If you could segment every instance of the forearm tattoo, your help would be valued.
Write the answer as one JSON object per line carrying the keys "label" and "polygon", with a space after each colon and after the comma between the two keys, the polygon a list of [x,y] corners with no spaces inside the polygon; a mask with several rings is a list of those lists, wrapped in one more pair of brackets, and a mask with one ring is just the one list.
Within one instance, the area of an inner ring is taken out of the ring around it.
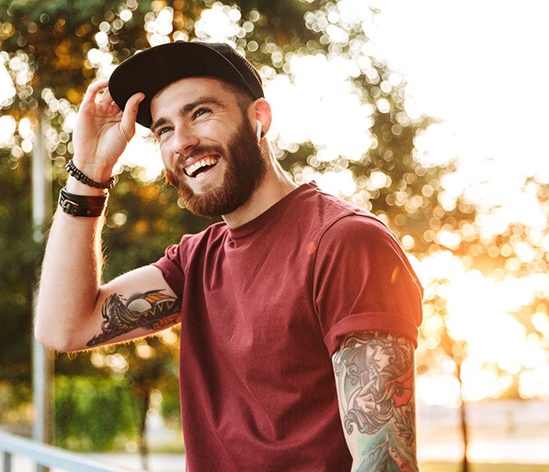
{"label": "forearm tattoo", "polygon": [[147,292],[135,294],[126,300],[117,294],[110,295],[105,301],[102,307],[102,313],[103,321],[101,327],[102,333],[95,336],[86,344],[89,348],[106,342],[137,328],[145,328],[156,331],[166,328],[175,322],[180,315],[181,303],[179,299],[162,293],[162,290],[152,290]]}
{"label": "forearm tattoo", "polygon": [[348,336],[338,352],[334,355],[333,360],[342,412],[344,428],[347,435],[357,437],[357,448],[364,459],[359,470],[408,471],[417,470],[415,450],[414,353],[412,343],[392,335],[369,332]]}

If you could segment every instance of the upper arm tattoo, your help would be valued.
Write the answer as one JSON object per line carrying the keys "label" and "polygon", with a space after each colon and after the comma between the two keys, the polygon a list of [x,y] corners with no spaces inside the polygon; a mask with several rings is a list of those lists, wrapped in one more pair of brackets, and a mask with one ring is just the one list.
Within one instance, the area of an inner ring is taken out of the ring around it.
{"label": "upper arm tattoo", "polygon": [[364,462],[358,470],[408,471],[417,470],[415,436],[414,363],[414,348],[409,341],[386,333],[366,332],[348,336],[333,357],[333,361],[344,428],[351,450],[354,446]]}
{"label": "upper arm tattoo", "polygon": [[152,330],[161,330],[176,322],[181,312],[181,302],[178,298],[162,293],[162,290],[152,290],[147,292],[135,294],[126,300],[116,293],[109,296],[105,301],[102,307],[102,313],[103,321],[101,325],[102,333],[95,336],[87,343],[88,348],[101,344],[138,328],[146,328]]}

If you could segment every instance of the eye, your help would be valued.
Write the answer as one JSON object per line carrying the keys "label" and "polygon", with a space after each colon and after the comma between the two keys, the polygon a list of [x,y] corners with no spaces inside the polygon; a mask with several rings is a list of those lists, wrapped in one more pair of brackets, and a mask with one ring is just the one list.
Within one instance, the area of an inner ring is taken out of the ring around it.
{"label": "eye", "polygon": [[204,107],[200,107],[202,108],[199,108],[194,112],[193,117],[195,119],[199,118],[209,113],[211,113],[212,110],[210,108]]}
{"label": "eye", "polygon": [[166,126],[165,126],[157,129],[155,132],[156,137],[159,138],[163,135],[170,131],[173,128]]}

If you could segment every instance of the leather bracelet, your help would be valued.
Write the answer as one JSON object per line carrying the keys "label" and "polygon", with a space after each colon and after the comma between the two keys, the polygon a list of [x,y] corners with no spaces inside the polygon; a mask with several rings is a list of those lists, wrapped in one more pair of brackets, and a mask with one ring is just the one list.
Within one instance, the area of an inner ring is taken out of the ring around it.
{"label": "leather bracelet", "polygon": [[95,181],[87,176],[80,170],[75,166],[73,159],[70,159],[65,167],[68,173],[73,177],[84,184],[95,188],[102,189],[109,189],[113,187],[115,182],[115,176],[111,177],[108,181],[102,183]]}
{"label": "leather bracelet", "polygon": [[77,217],[97,217],[101,216],[106,208],[109,194],[107,193],[102,196],[85,196],[72,194],[63,189],[61,189],[59,197],[59,205],[64,213]]}

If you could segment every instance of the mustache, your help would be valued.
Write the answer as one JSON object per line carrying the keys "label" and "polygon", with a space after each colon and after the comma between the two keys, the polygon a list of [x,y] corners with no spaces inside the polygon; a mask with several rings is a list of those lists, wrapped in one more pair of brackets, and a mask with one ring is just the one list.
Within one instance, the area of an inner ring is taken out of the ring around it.
{"label": "mustache", "polygon": [[210,154],[216,154],[220,156],[224,156],[225,152],[221,145],[197,145],[187,154],[176,153],[176,161],[173,169],[164,168],[164,175],[165,181],[177,188],[179,188],[181,183],[181,179],[186,175],[185,170],[186,162],[187,160]]}
{"label": "mustache", "polygon": [[188,159],[199,157],[203,155],[209,154],[213,154],[224,155],[224,149],[219,145],[198,145],[192,149],[190,153],[186,154],[177,153],[177,165],[184,165],[185,161]]}

